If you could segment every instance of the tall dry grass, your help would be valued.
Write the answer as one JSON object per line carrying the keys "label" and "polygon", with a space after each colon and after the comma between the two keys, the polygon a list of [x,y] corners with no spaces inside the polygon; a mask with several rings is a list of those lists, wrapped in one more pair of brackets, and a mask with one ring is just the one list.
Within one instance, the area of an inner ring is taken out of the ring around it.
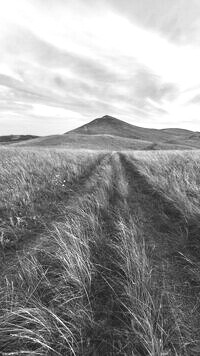
{"label": "tall dry grass", "polygon": [[100,228],[98,220],[98,212],[101,206],[107,204],[107,199],[112,183],[112,169],[106,157],[86,180],[77,196],[70,200],[70,204],[62,207],[62,217],[58,216],[58,221],[52,224],[42,237],[42,243],[35,249],[21,256],[16,266],[17,273],[6,276],[1,295],[0,340],[0,349],[6,355],[12,354],[17,356],[20,352],[25,354],[54,355],[88,355],[93,349],[90,339],[96,324],[93,319],[93,312],[90,298],[91,280],[95,270],[95,265],[91,261],[91,248],[94,248]]}
{"label": "tall dry grass", "polygon": [[[30,201],[32,205],[36,186],[43,187],[42,183],[45,179],[44,190],[48,187],[49,195],[46,204],[51,219],[45,221],[45,229],[39,234],[40,238],[24,252],[19,254],[12,269],[7,268],[1,281],[0,304],[0,352],[4,355],[26,355],[127,356],[195,356],[199,353],[198,334],[189,321],[189,313],[198,314],[198,290],[190,305],[189,301],[191,291],[183,298],[186,289],[182,289],[187,273],[177,286],[170,285],[168,270],[172,264],[170,258],[157,258],[155,250],[149,242],[158,232],[154,226],[148,231],[149,215],[142,211],[143,195],[151,199],[152,195],[146,196],[142,186],[134,186],[135,177],[130,175],[118,154],[80,154],[76,156],[72,153],[66,157],[66,151],[52,152],[26,151],[27,158],[22,169],[25,178],[21,182],[17,180],[21,170],[17,165],[12,178],[11,167],[7,171],[11,180],[18,182],[19,197],[23,197],[25,186],[32,194]],[[186,178],[185,161],[193,167],[198,167],[198,157],[194,157],[197,162],[192,165],[185,155],[162,152],[144,153],[127,154],[128,159],[147,181],[148,188],[166,195],[167,199],[175,200],[177,208],[185,213],[188,203],[183,206],[181,195],[175,185],[182,184],[180,189],[183,197],[191,181]],[[183,253],[183,259],[187,258],[191,275],[198,283],[199,265]],[[10,161],[22,162],[22,152],[15,151],[7,153]],[[13,194],[7,209],[13,206],[13,212],[17,212],[17,204]],[[30,178],[33,172],[40,172],[33,178],[32,189],[30,183],[25,180],[26,175]],[[197,168],[193,173],[189,172],[197,187]],[[59,185],[49,182],[59,174]],[[49,205],[51,201],[55,206],[54,215]],[[24,208],[30,214],[28,203]],[[63,188],[63,180],[67,181]],[[1,184],[7,184],[5,179]],[[33,159],[34,169],[31,165]],[[137,184],[141,181],[138,177]]]}
{"label": "tall dry grass", "polygon": [[200,169],[200,156],[199,151],[172,151],[162,152],[156,151],[158,152],[136,152],[127,156],[134,160],[134,163],[138,169],[147,179],[155,191],[159,192],[169,199],[173,201],[177,208],[181,210],[185,216],[185,218],[191,218],[199,215],[200,191],[200,177],[199,173]]}
{"label": "tall dry grass", "polygon": [[74,152],[63,150],[57,150],[6,149],[2,148],[0,154],[0,211],[1,215],[0,222],[0,233],[1,243],[4,247],[17,244],[20,239],[33,235],[34,231],[38,232],[49,222],[56,218],[61,210],[60,207],[78,188],[79,179],[83,181],[98,162],[104,154],[99,154],[88,152]]}

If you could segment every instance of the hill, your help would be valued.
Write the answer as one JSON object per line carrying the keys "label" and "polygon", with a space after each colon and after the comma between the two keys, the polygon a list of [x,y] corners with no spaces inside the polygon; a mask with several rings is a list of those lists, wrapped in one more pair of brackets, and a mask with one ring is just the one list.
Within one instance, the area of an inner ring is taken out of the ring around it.
{"label": "hill", "polygon": [[[186,144],[185,140],[188,140],[187,144],[192,146],[195,144],[192,141],[200,138],[200,133],[178,128],[156,129],[146,128],[135,126],[118,119],[106,115],[101,118],[98,118],[66,134],[75,133],[79,134],[96,135],[101,135],[110,134],[114,136],[118,136],[128,138],[156,143],[160,143],[171,144],[173,140],[173,144]],[[200,141],[199,144],[200,147]]]}
{"label": "hill", "polygon": [[53,135],[39,138],[25,142],[21,142],[20,145],[43,146],[64,146],[70,149],[90,149],[125,150],[159,150],[182,149],[195,149],[200,148],[200,133],[178,128],[158,129],[152,129],[135,126],[123,121],[107,115],[100,118],[98,118],[82,126],[68,132],[62,135]]}
{"label": "hill", "polygon": [[7,135],[5,136],[0,136],[0,145],[5,145],[12,144],[17,142],[26,141],[32,139],[38,138],[38,136],[32,135]]}

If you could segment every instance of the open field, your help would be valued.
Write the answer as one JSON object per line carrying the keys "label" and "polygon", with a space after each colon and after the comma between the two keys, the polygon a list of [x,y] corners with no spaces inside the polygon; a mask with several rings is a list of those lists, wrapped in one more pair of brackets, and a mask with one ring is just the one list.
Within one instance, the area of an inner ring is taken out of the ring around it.
{"label": "open field", "polygon": [[200,239],[200,151],[129,152],[81,151],[72,151],[60,149],[2,148],[0,152],[0,269],[0,355],[40,355],[101,356],[193,356],[200,354]]}

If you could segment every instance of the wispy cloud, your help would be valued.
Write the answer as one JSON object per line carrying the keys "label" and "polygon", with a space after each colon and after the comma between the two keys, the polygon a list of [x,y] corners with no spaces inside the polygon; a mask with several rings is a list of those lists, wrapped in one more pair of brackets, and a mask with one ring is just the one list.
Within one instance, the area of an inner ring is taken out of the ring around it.
{"label": "wispy cloud", "polygon": [[196,1],[176,0],[143,0],[139,1],[120,0],[98,1],[68,0],[17,0],[0,1],[0,114],[1,134],[14,132],[25,133],[49,134],[68,130],[101,115],[110,114],[137,125],[156,127],[173,126],[198,128],[200,81],[197,74],[199,69],[200,49],[197,39],[200,33],[199,16],[200,4]]}
{"label": "wispy cloud", "polygon": [[200,25],[199,19],[200,9],[200,2],[197,0],[180,0],[139,0],[141,1],[135,0],[130,1],[128,0],[111,0],[109,3],[115,11],[119,12],[132,21],[146,28],[159,33],[170,40],[179,44],[189,43],[193,42],[194,43],[199,44]]}

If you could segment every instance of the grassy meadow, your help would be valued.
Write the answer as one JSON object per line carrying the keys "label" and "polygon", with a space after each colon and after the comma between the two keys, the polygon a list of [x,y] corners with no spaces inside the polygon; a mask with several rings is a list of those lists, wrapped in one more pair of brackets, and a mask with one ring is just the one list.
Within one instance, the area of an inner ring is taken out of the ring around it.
{"label": "grassy meadow", "polygon": [[73,151],[62,149],[16,148],[1,148],[0,155],[0,356],[23,355],[116,356],[195,356],[200,354],[200,248],[200,196],[199,192],[200,172],[200,152],[196,151],[142,151],[133,152]]}

